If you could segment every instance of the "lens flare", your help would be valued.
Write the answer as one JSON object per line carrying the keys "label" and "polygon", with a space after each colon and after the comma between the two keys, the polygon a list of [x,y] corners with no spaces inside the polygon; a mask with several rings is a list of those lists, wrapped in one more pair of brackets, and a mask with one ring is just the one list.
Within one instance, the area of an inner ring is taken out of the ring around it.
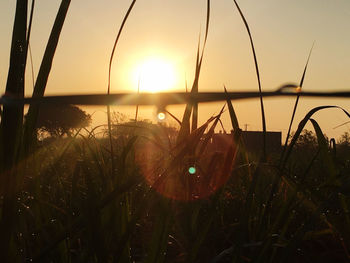
{"label": "lens flare", "polygon": [[163,112],[158,112],[157,115],[157,119],[160,121],[164,121],[166,117],[166,114]]}
{"label": "lens flare", "polygon": [[195,174],[196,172],[196,168],[194,167],[189,167],[189,169],[188,170],[191,175]]}
{"label": "lens flare", "polygon": [[164,131],[164,126],[156,135],[156,140],[144,142],[135,152],[135,160],[145,180],[155,191],[164,196],[171,199],[185,201],[191,201],[209,198],[219,190],[227,181],[231,175],[231,169],[235,160],[235,151],[236,147],[233,145],[231,140],[227,141],[228,146],[226,151],[221,153],[216,152],[215,147],[209,147],[207,151],[202,155],[202,158],[198,159],[193,154],[191,142],[196,138],[197,134],[190,135],[186,142],[177,144],[176,148],[171,145],[159,147],[162,141],[168,143],[169,139]]}

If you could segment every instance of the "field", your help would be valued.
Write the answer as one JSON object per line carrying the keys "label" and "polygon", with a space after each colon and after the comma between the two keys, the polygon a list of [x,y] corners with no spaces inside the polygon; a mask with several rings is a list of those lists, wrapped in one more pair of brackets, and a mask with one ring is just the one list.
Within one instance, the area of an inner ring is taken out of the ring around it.
{"label": "field", "polygon": [[[81,117],[86,113],[74,108],[84,123],[53,126],[53,121],[60,113],[53,113],[52,118],[42,114],[49,112],[46,104],[31,103],[27,112],[22,104],[4,100],[1,109],[1,149],[0,256],[2,262],[235,262],[348,262],[350,258],[350,160],[350,138],[347,132],[338,141],[326,138],[313,114],[335,108],[350,117],[346,109],[334,106],[321,106],[306,112],[296,131],[291,131],[308,65],[308,58],[299,84],[292,88],[296,98],[285,142],[279,150],[271,152],[265,142],[266,132],[264,102],[257,57],[249,25],[237,2],[234,2],[249,36],[258,83],[261,112],[263,146],[256,152],[247,152],[233,101],[227,98],[221,111],[203,124],[198,124],[198,101],[187,102],[182,120],[177,119],[161,105],[157,105],[159,122],[155,124],[139,119],[136,114],[132,120],[124,120],[107,105],[108,122],[100,128],[88,126],[90,116]],[[5,97],[23,99],[25,89],[24,78],[28,58],[32,16],[27,1],[17,1],[9,70]],[[33,99],[43,97],[70,0],[62,0],[34,86]],[[225,149],[213,150],[211,144],[215,131],[221,124],[223,111],[229,111],[232,132]],[[199,80],[210,18],[210,0],[208,0],[204,46],[198,47],[194,80],[189,94],[198,95]],[[116,38],[110,59],[109,75],[119,38],[136,1],[134,0],[128,9]],[[171,127],[161,120],[165,117],[176,120],[179,128]],[[314,131],[304,129],[307,123],[311,123]],[[67,103],[61,102],[57,107],[65,108]],[[106,94],[110,94],[110,76]],[[39,121],[51,121],[39,125]]]}

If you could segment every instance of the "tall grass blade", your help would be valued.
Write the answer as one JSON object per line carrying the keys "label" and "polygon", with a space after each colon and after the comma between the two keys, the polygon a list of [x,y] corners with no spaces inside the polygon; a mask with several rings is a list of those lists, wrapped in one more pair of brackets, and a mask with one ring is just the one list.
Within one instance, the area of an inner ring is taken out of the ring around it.
{"label": "tall grass blade", "polygon": [[26,48],[25,53],[26,51],[26,58],[27,56],[28,50],[30,43],[30,38],[32,25],[34,10],[35,4],[35,0],[32,0],[30,13],[29,22],[28,28],[26,36]]}
{"label": "tall grass blade", "polygon": [[28,47],[29,54],[31,69],[32,83],[32,87],[34,90],[35,83],[34,68],[32,54],[32,52],[31,47],[29,42]]}
{"label": "tall grass blade", "polygon": [[[239,126],[238,119],[234,109],[232,103],[230,99],[228,99],[226,100],[228,107],[230,116],[232,127],[234,132],[239,130],[240,129]],[[224,87],[225,94],[227,94],[227,90],[225,86]]]}
{"label": "tall grass blade", "polygon": [[111,76],[112,64],[116,47],[122,32],[126,22],[136,2],[136,0],[133,0],[126,13],[123,19],[122,23],[120,27],[116,38],[113,46],[110,58],[109,65],[108,83],[107,94],[110,94],[110,80]]}
{"label": "tall grass blade", "polygon": [[332,179],[336,179],[336,169],[333,160],[330,155],[327,141],[319,125],[314,119],[310,118],[310,120],[314,128],[317,137],[318,145],[318,146],[320,150],[320,155],[322,159],[322,162],[327,166],[330,178]]}
{"label": "tall grass blade", "polygon": [[[39,71],[35,84],[33,92],[32,97],[36,98],[39,97],[43,97],[48,79],[51,69],[55,53],[63,26],[70,4],[71,0],[62,0],[52,28]],[[39,105],[32,104],[30,105],[25,123],[24,138],[24,151],[25,155],[29,154],[30,148],[34,140],[34,136],[36,123],[39,111]]]}
{"label": "tall grass blade", "polygon": [[216,127],[224,110],[225,106],[226,105],[224,105],[221,110],[220,113],[216,116],[214,121],[208,132],[204,135],[204,139],[202,144],[200,145],[199,152],[198,151],[199,156],[203,155],[204,152],[205,154],[205,150],[209,142],[212,138],[214,134],[215,130]]}
{"label": "tall grass blade", "polygon": [[[298,94],[296,99],[292,114],[291,120],[289,126],[283,149],[281,156],[281,161],[282,159],[288,144],[288,142],[290,135],[291,129],[294,119],[300,96],[300,94]],[[314,45],[314,43],[311,48],[305,65],[301,80],[300,79],[299,89],[300,92],[303,86],[304,80],[309,62]]]}
{"label": "tall grass blade", "polygon": [[[200,64],[197,72],[196,73],[196,80],[197,78],[196,85],[192,88],[194,88],[193,92],[196,93],[198,93],[199,75],[200,69],[202,62],[203,54],[207,40],[209,28],[210,14],[210,0],[207,0],[207,9],[206,24],[206,28],[204,42],[201,55]],[[193,107],[192,126],[192,131],[198,128],[198,103],[194,103]]]}
{"label": "tall grass blade", "polygon": [[247,21],[236,0],[233,0],[238,10],[246,28],[247,32],[249,36],[251,46],[253,54],[258,84],[260,95],[260,102],[262,118],[263,138],[263,159],[266,159],[266,121],[264,108],[262,90],[260,76],[257,58],[255,49],[251,32],[248,24]]}
{"label": "tall grass blade", "polygon": [[166,110],[164,111],[171,116],[180,126],[181,128],[181,121],[174,115],[170,112]]}
{"label": "tall grass blade", "polygon": [[321,110],[335,108],[337,108],[341,110],[350,118],[350,114],[344,109],[342,107],[336,106],[326,105],[328,106],[322,106],[316,107],[312,109],[308,112],[300,123],[299,122],[298,128],[293,137],[285,155],[282,161],[282,167],[281,165],[282,171],[285,166],[286,162],[287,162],[295,144],[299,137],[307,122],[309,121],[313,114]]}
{"label": "tall grass blade", "polygon": [[[190,134],[190,119],[192,111],[193,106],[192,102],[188,102],[186,105],[185,112],[184,112],[180,128],[177,139],[177,143],[179,143]],[[198,67],[199,61],[200,43],[200,39],[198,42],[196,61],[196,70],[194,82],[191,90],[191,94],[195,92],[196,88],[195,87],[199,85],[198,84],[197,75],[199,78],[199,65]]]}
{"label": "tall grass blade", "polygon": [[[1,142],[3,156],[1,171],[1,178],[2,186],[1,193],[3,197],[0,226],[0,254],[5,262],[9,262],[10,248],[13,241],[14,223],[16,204],[15,198],[17,173],[16,168],[16,163],[18,158],[19,148],[22,136],[23,106],[14,106],[4,105],[3,109],[3,113],[1,121],[1,131],[2,135]],[[23,98],[24,94],[25,69],[26,61],[26,48],[27,12],[28,0],[17,0],[11,47],[9,71],[6,86],[6,93],[17,98]]]}
{"label": "tall grass blade", "polygon": [[[245,143],[242,139],[242,131],[239,125],[238,119],[232,103],[231,99],[229,99],[227,90],[225,86],[224,85],[224,90],[227,97],[226,102],[228,106],[231,122],[233,134],[233,142],[235,146],[236,144],[236,148],[237,152],[239,149],[242,160],[245,160],[248,165],[249,162],[248,155],[247,155]],[[251,174],[250,170],[248,173]]]}
{"label": "tall grass blade", "polygon": [[[190,130],[194,131],[198,126],[198,102],[188,102],[186,106],[182,121],[182,124],[177,138],[177,142],[181,142],[190,132]],[[200,53],[200,39],[198,42],[197,53],[196,60],[195,75],[191,91],[191,94],[198,94],[198,87],[201,68],[202,62],[203,57],[206,43],[209,29],[210,13],[210,0],[207,0],[207,8],[206,27],[206,31],[202,50]],[[192,127],[190,129],[190,119],[193,108]],[[187,84],[186,89],[187,91]]]}
{"label": "tall grass blade", "polygon": [[[108,82],[107,92],[108,96],[110,94],[111,80],[111,76],[112,64],[116,47],[120,37],[125,24],[137,0],[133,0],[126,13],[124,17],[113,46],[111,54],[109,63]],[[113,143],[112,139],[111,118],[110,105],[108,105],[107,108],[107,112],[108,132],[110,144],[111,162],[111,174],[113,175],[115,171],[115,167],[114,160],[115,159],[114,154]]]}
{"label": "tall grass blade", "polygon": [[30,14],[29,22],[26,39],[27,44],[26,49],[26,59],[29,50],[29,55],[31,68],[31,72],[33,85],[33,90],[35,85],[34,74],[34,68],[33,64],[32,53],[30,44],[30,40],[31,30],[33,18],[35,4],[35,0],[32,0]]}

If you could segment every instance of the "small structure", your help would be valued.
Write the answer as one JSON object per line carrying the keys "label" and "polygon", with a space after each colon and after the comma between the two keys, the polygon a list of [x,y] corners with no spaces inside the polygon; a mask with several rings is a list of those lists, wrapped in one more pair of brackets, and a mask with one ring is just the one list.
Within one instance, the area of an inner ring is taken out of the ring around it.
{"label": "small structure", "polygon": [[[247,151],[251,153],[258,153],[262,151],[263,145],[263,131],[242,131],[241,135]],[[225,151],[232,141],[233,135],[232,133],[225,133],[219,132],[221,133],[215,133],[212,138],[212,149],[218,151]],[[279,152],[281,149],[281,138],[282,134],[279,132],[268,131],[266,134],[266,150],[269,152]]]}

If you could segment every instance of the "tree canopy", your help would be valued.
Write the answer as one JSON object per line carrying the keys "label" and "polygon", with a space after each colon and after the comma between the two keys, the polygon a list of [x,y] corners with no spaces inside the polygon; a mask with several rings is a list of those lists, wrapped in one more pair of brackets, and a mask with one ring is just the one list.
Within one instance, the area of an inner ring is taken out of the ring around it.
{"label": "tree canopy", "polygon": [[73,105],[45,105],[40,107],[36,127],[39,131],[43,132],[47,132],[50,136],[61,137],[65,135],[70,136],[72,133],[80,128],[87,127],[91,122],[91,116],[82,110],[78,107]]}

